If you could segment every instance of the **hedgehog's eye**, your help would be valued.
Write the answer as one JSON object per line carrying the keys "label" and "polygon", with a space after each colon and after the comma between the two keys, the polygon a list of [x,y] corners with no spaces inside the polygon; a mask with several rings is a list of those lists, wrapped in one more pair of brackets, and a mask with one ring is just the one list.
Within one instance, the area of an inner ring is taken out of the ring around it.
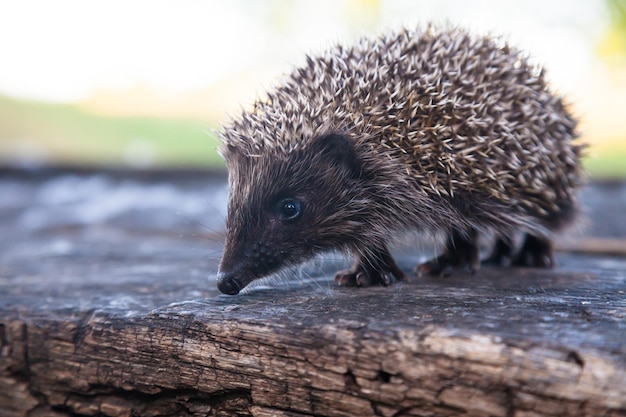
{"label": "hedgehog's eye", "polygon": [[296,218],[300,215],[301,211],[301,206],[299,202],[295,199],[291,198],[287,198],[280,201],[278,205],[278,211],[282,219],[287,220],[292,220]]}

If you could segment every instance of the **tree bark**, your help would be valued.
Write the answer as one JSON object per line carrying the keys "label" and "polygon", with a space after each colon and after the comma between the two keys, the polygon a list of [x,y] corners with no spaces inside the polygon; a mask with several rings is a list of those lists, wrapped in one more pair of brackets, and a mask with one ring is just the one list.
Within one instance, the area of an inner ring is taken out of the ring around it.
{"label": "tree bark", "polygon": [[[416,278],[389,287],[335,288],[330,277],[343,263],[329,258],[292,274],[293,278],[266,282],[234,297],[219,295],[214,285],[220,243],[195,235],[195,219],[183,218],[179,224],[162,227],[144,219],[164,218],[158,208],[120,210],[114,217],[78,223],[72,216],[45,223],[46,215],[59,217],[61,212],[37,199],[50,186],[80,188],[66,177],[70,174],[93,182],[93,172],[32,176],[17,172],[0,178],[0,194],[19,187],[27,196],[11,207],[0,205],[3,232],[0,238],[0,416],[516,416],[626,416],[626,259],[558,253],[559,268],[552,270],[484,268],[474,275],[458,273],[448,278]],[[202,175],[178,178],[165,175],[141,179],[131,176],[107,176],[109,193],[131,181],[140,201],[157,187],[180,189],[200,199],[224,186],[218,180],[208,185]],[[399,265],[408,272],[418,259],[414,252],[399,252]],[[62,210],[71,212],[71,204],[66,202]],[[86,200],[75,203],[84,211]],[[615,195],[600,193],[613,202]],[[44,226],[32,226],[35,218]],[[188,204],[177,197],[177,205]]]}

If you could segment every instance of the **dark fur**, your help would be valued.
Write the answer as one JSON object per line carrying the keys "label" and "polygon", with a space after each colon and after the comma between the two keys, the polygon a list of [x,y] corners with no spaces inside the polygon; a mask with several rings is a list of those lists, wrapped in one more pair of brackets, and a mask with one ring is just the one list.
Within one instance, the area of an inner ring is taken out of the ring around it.
{"label": "dark fur", "polygon": [[[228,157],[230,187],[240,187],[235,181],[246,181],[250,186],[248,193],[232,193],[229,202],[225,253],[220,269],[229,273],[241,288],[253,280],[269,274],[281,267],[299,263],[320,252],[355,245],[355,237],[363,234],[363,214],[348,205],[356,198],[363,174],[349,142],[336,134],[330,134],[316,139],[309,148],[293,153],[289,159],[279,160],[272,157],[250,157],[233,150]],[[302,217],[295,220],[282,221],[277,213],[276,204],[286,197],[298,198],[302,206]]]}

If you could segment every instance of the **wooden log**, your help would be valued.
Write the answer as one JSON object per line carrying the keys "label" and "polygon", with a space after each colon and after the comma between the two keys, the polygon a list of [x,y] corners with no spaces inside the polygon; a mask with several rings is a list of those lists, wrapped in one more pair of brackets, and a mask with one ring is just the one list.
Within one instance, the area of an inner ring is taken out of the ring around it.
{"label": "wooden log", "polygon": [[[177,208],[170,213],[180,221],[163,229],[143,218],[164,218],[161,207],[136,208],[155,189],[183,190],[201,201],[207,190],[220,193],[223,185],[193,178],[172,179],[166,176],[138,182],[131,177],[105,178],[106,186],[96,191],[112,193],[130,181],[138,202],[112,216],[79,222],[69,217],[58,222],[61,208],[71,213],[73,204],[84,209],[95,194],[53,205],[40,199],[50,187],[68,185],[75,193],[81,180],[93,182],[94,173],[82,174],[70,182],[65,172],[56,175],[0,177],[0,192],[19,188],[27,196],[18,204],[0,204],[3,233],[0,237],[0,416],[132,416],[137,415],[232,416],[626,416],[626,262],[624,258],[559,254],[559,269],[546,270],[485,268],[473,276],[459,273],[445,279],[419,278],[387,288],[336,289],[329,278],[341,262],[330,259],[301,270],[293,279],[273,280],[235,297],[219,295],[215,287],[216,262],[219,257],[219,242],[196,238],[191,231],[199,219],[175,215],[184,202],[176,193]],[[418,258],[407,252],[399,257],[400,265],[409,271]]]}

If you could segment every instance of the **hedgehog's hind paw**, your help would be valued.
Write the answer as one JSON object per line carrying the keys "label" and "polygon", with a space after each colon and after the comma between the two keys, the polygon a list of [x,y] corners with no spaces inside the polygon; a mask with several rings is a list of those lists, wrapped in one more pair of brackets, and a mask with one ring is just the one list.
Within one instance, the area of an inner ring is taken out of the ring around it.
{"label": "hedgehog's hind paw", "polygon": [[447,252],[431,260],[419,265],[415,268],[415,272],[420,276],[427,275],[445,277],[447,277],[451,275],[455,269],[462,269],[470,272],[470,274],[474,274],[480,267],[480,261],[477,254],[473,255],[464,254],[460,257],[458,252]]}
{"label": "hedgehog's hind paw", "polygon": [[451,275],[455,267],[458,267],[457,262],[450,257],[448,253],[444,253],[444,254],[440,256],[419,265],[415,268],[415,272],[420,276],[426,275],[446,277]]}
{"label": "hedgehog's hind paw", "polygon": [[446,244],[446,251],[441,255],[416,267],[415,272],[420,276],[425,275],[441,276],[445,277],[451,275],[454,269],[466,269],[473,274],[480,268],[480,257],[479,248],[477,240],[477,233],[473,230],[465,234],[455,230],[451,233]]}
{"label": "hedgehog's hind paw", "polygon": [[492,252],[487,258],[482,261],[482,264],[495,266],[500,267],[508,267],[512,265],[514,248],[510,241],[502,238],[497,238]]}
{"label": "hedgehog's hind paw", "polygon": [[334,279],[335,283],[340,286],[353,287],[366,287],[376,285],[388,286],[395,282],[404,280],[406,276],[402,270],[397,265],[395,261],[386,248],[375,252],[375,256],[368,258],[359,255],[350,269],[338,272]]}
{"label": "hedgehog's hind paw", "polygon": [[519,253],[513,262],[514,266],[545,268],[553,268],[555,265],[552,243],[548,238],[534,236],[529,234],[525,238],[524,243]]}

